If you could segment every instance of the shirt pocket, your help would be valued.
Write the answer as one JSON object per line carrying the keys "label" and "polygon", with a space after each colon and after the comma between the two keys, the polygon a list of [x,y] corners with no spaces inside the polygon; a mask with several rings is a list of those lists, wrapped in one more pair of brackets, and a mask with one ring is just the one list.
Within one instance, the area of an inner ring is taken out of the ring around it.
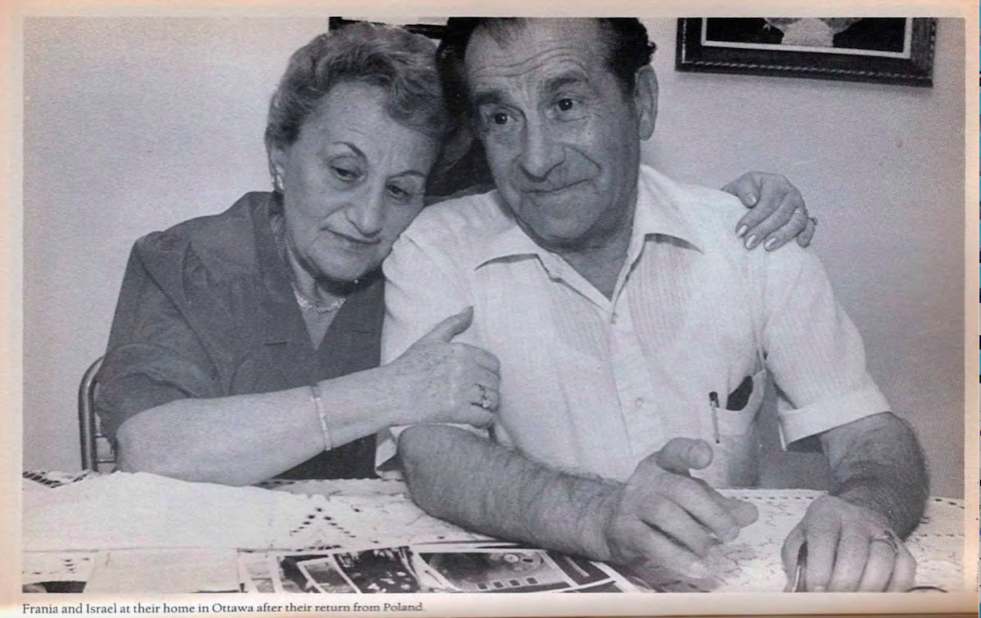
{"label": "shirt pocket", "polygon": [[767,380],[767,371],[763,369],[744,380],[737,388],[728,394],[725,403],[717,410],[719,431],[720,437],[735,437],[744,436],[750,433],[753,423],[762,404]]}

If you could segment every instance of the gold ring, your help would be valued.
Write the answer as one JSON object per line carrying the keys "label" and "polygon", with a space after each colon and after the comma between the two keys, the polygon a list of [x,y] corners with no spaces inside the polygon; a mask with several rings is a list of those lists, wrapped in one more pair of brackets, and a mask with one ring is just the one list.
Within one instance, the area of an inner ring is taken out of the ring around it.
{"label": "gold ring", "polygon": [[900,542],[895,533],[887,529],[876,535],[871,538],[870,543],[879,542],[885,543],[891,548],[894,553],[898,553],[899,549],[899,544]]}
{"label": "gold ring", "polygon": [[488,391],[486,387],[480,384],[476,384],[480,392],[480,401],[476,405],[481,408],[485,410],[490,410],[492,407],[490,399],[488,396]]}

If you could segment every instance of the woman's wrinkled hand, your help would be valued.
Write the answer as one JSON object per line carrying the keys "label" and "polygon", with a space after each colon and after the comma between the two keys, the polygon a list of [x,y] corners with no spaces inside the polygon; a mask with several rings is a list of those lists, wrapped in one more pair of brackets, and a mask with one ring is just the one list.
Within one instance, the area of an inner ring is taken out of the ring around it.
{"label": "woman's wrinkled hand", "polygon": [[495,411],[500,403],[500,366],[496,356],[478,347],[462,343],[454,343],[452,339],[469,328],[473,318],[473,308],[469,307],[459,313],[445,319],[417,341],[394,361],[384,367],[386,376],[380,387],[392,393],[398,409],[396,423],[401,425],[419,423],[465,423],[477,427],[486,427],[493,424]]}
{"label": "woman's wrinkled hand", "polygon": [[760,172],[749,172],[724,186],[722,190],[738,197],[750,211],[736,225],[736,235],[742,238],[747,249],[752,249],[761,244],[769,251],[778,249],[794,237],[801,247],[807,247],[815,235],[817,219],[809,216],[803,197],[798,189],[784,176]]}

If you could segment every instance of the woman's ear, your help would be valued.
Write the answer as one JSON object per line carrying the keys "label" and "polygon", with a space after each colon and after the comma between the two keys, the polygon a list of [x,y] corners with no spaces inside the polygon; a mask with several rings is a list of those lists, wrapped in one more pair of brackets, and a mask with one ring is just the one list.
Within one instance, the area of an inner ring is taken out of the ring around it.
{"label": "woman's ear", "polygon": [[283,184],[285,176],[286,163],[288,156],[288,147],[281,146],[267,143],[267,159],[271,178],[275,190],[279,192],[283,192]]}
{"label": "woman's ear", "polygon": [[649,139],[652,135],[656,124],[658,89],[658,85],[655,71],[649,64],[637,70],[635,74],[635,83],[633,96],[639,119],[638,131],[640,140]]}

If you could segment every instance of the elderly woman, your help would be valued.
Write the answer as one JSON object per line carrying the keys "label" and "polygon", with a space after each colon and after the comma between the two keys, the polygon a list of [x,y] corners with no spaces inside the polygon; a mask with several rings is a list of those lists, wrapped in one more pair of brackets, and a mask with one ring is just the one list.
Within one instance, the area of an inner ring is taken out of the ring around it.
{"label": "elderly woman", "polygon": [[[496,358],[482,350],[450,342],[453,336],[470,326],[468,313],[448,317],[393,363],[378,367],[384,284],[379,267],[396,239],[423,207],[428,178],[454,125],[444,108],[430,41],[401,29],[357,24],[313,40],[294,54],[271,102],[265,139],[274,192],[247,194],[223,213],[191,220],[137,240],[128,264],[99,381],[97,408],[106,432],[116,443],[119,468],[193,480],[246,485],[271,478],[344,478],[373,476],[375,433],[388,426],[447,421],[485,427],[492,423],[499,377]],[[746,176],[736,184],[743,193],[762,195],[752,228],[759,239],[778,228],[781,241],[806,228],[799,196],[784,180]]]}

